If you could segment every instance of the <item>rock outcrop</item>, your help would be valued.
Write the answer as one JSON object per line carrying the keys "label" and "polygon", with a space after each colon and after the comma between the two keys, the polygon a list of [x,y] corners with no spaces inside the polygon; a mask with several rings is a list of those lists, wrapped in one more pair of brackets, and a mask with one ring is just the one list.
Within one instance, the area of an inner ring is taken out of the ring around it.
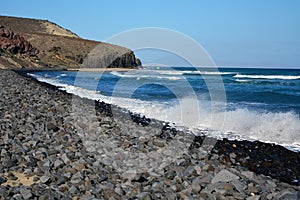
{"label": "rock outcrop", "polygon": [[8,29],[7,30],[4,26],[0,25],[0,48],[13,54],[21,54],[25,56],[34,57],[38,57],[39,50],[35,48],[26,40],[21,36]]}
{"label": "rock outcrop", "polygon": [[119,47],[119,46],[102,43],[101,44],[95,47],[87,56],[82,64],[82,67],[87,68],[135,68],[139,66],[141,66],[141,64],[140,60],[135,57],[134,52],[129,49]]}
{"label": "rock outcrop", "polygon": [[25,38],[9,29],[5,28],[4,26],[0,25],[0,68],[21,68],[40,67],[42,66],[40,62],[40,60],[38,56],[39,52],[39,50],[31,45],[31,43],[25,39]]}
{"label": "rock outcrop", "polygon": [[[6,28],[0,33],[3,35],[0,48],[10,54],[6,55],[2,52],[0,58],[0,68],[4,68],[11,67],[11,66],[6,63],[11,63],[12,67],[45,66],[47,67],[60,66],[75,68],[80,67],[85,63],[90,63],[90,61],[85,62],[86,58],[96,49],[98,54],[96,56],[99,63],[93,63],[93,66],[84,65],[84,67],[102,67],[135,68],[141,65],[140,60],[136,58],[133,52],[129,49],[122,47],[101,42],[82,39],[74,33],[54,23],[44,20],[40,20],[23,18],[0,16],[0,24]],[[28,57],[38,56],[38,62],[32,62],[32,59],[26,59],[33,63],[24,64],[18,60],[21,56],[14,57],[13,55],[19,54]]]}

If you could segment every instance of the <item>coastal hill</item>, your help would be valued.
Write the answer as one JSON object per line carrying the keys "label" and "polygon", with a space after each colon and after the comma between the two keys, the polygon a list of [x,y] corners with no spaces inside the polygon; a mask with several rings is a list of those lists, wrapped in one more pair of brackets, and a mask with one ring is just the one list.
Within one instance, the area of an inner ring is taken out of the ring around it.
{"label": "coastal hill", "polygon": [[[133,52],[129,49],[114,45],[101,42],[83,39],[74,33],[54,23],[47,20],[43,20],[4,16],[0,16],[0,68],[14,68],[47,67],[55,67],[57,66],[70,68],[79,67],[86,63],[94,63],[94,65],[84,65],[84,67],[106,67],[110,68],[114,67],[123,68],[135,68],[141,65],[140,60],[136,58]],[[91,51],[93,56],[89,56],[88,62],[84,62],[87,56],[91,54]],[[91,62],[96,60],[98,63]]]}

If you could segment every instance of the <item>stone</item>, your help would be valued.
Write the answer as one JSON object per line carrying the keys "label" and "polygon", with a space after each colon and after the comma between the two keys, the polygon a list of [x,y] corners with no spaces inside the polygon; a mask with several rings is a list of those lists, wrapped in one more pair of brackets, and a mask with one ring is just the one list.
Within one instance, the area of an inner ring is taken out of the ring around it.
{"label": "stone", "polygon": [[59,130],[59,126],[58,128],[53,122],[52,124],[51,122],[47,124],[47,129],[50,131],[51,130],[55,132]]}
{"label": "stone", "polygon": [[247,190],[249,193],[257,194],[262,190],[257,186],[249,186]]}
{"label": "stone", "polygon": [[200,176],[202,169],[201,171],[201,167],[199,166],[195,166],[194,168],[198,176],[199,174]]}
{"label": "stone", "polygon": [[76,165],[75,168],[77,171],[80,171],[84,169],[85,168],[85,164],[84,163],[80,163]]}
{"label": "stone", "polygon": [[154,142],[153,140],[153,145],[154,145],[161,148],[165,146],[164,142],[155,140]]}
{"label": "stone", "polygon": [[191,185],[192,192],[195,194],[199,193],[201,190],[200,180],[198,181],[193,180],[192,184]]}
{"label": "stone", "polygon": [[163,186],[162,183],[156,182],[155,181],[152,185],[151,190],[152,188],[154,192],[158,192],[163,190]]}
{"label": "stone", "polygon": [[174,171],[169,171],[165,173],[165,177],[171,180],[174,179],[175,175],[176,177],[176,172]]}
{"label": "stone", "polygon": [[27,175],[28,175],[32,174],[32,170],[30,169],[25,169],[23,173]]}
{"label": "stone", "polygon": [[102,196],[103,194],[104,199],[120,199],[119,195],[117,194],[112,190],[104,190]]}
{"label": "stone", "polygon": [[40,182],[44,184],[47,184],[51,182],[51,181],[50,177],[46,176],[42,176],[40,179]]}
{"label": "stone", "polygon": [[[269,194],[265,197],[269,200],[275,199],[275,198],[278,194],[278,192],[274,192]],[[277,197],[277,199],[278,199],[278,198]]]}
{"label": "stone", "polygon": [[63,153],[65,154],[62,154],[61,158],[64,163],[66,164],[70,163],[70,159],[68,158],[67,154]]}
{"label": "stone", "polygon": [[117,194],[121,196],[125,194],[124,190],[119,186],[117,186],[114,190]]}
{"label": "stone", "polygon": [[208,164],[204,165],[202,169],[205,171],[212,172],[214,171],[214,167],[211,165]]}
{"label": "stone", "polygon": [[142,174],[140,173],[127,171],[121,174],[121,178],[126,179],[124,180],[135,181],[139,180]]}
{"label": "stone", "polygon": [[246,198],[246,194],[240,192],[238,193],[234,193],[233,195],[234,199],[241,200],[245,200]]}
{"label": "stone", "polygon": [[236,175],[232,173],[225,169],[222,170],[213,177],[212,182],[212,183],[223,182],[233,182],[231,181],[236,180],[240,178]]}
{"label": "stone", "polygon": [[25,200],[28,199],[30,199],[32,196],[32,194],[30,190],[26,189],[22,189],[21,188],[20,193]]}
{"label": "stone", "polygon": [[73,195],[74,194],[78,192],[78,189],[73,185],[69,188],[68,192],[69,190],[69,193]]}
{"label": "stone", "polygon": [[50,161],[48,159],[43,165],[44,168],[50,168]]}
{"label": "stone", "polygon": [[68,179],[72,177],[72,173],[71,172],[67,172],[62,175]]}
{"label": "stone", "polygon": [[187,163],[186,159],[180,159],[176,161],[176,162],[178,166],[183,166],[181,167],[187,166],[188,162]]}
{"label": "stone", "polygon": [[232,191],[233,189],[233,185],[231,183],[227,183],[224,185],[224,189],[227,191]]}
{"label": "stone", "polygon": [[243,175],[248,179],[252,180],[254,177],[254,173],[250,171],[242,171],[242,175]]}
{"label": "stone", "polygon": [[187,199],[191,199],[192,198],[191,195],[191,190],[190,189],[186,189],[182,191],[179,193],[179,194],[182,200],[183,198],[184,200]]}
{"label": "stone", "polygon": [[281,193],[277,195],[276,198],[278,198],[280,200],[293,200],[300,199],[300,192],[289,190],[286,189],[286,190],[279,192]]}
{"label": "stone", "polygon": [[200,179],[202,180],[200,181],[206,184],[212,183],[211,182],[213,178],[213,175],[211,174],[206,174],[206,175],[201,177]]}
{"label": "stone", "polygon": [[276,183],[275,183],[271,180],[267,180],[266,185],[267,187],[272,189],[277,187]]}
{"label": "stone", "polygon": [[219,190],[223,190],[226,183],[224,182],[215,182],[217,183],[213,183],[206,186],[201,192],[207,193],[211,193],[216,190],[218,189]]}
{"label": "stone", "polygon": [[69,190],[69,186],[67,184],[63,184],[59,186],[58,189],[59,191],[64,193],[65,192]]}
{"label": "stone", "polygon": [[190,166],[186,168],[182,173],[183,176],[186,177],[192,176],[195,171],[194,166]]}
{"label": "stone", "polygon": [[138,193],[137,198],[139,200],[152,200],[153,199],[149,193],[147,192],[143,192],[139,194]]}
{"label": "stone", "polygon": [[247,197],[246,200],[259,200],[261,198],[260,195],[254,195],[256,196]]}
{"label": "stone", "polygon": [[230,158],[235,159],[237,156],[235,153],[230,153]]}
{"label": "stone", "polygon": [[34,182],[36,182],[40,179],[39,178],[35,176],[33,179]]}
{"label": "stone", "polygon": [[21,194],[15,194],[14,196],[13,194],[13,199],[16,200],[23,200],[24,198],[23,199]]}
{"label": "stone", "polygon": [[58,160],[55,160],[54,165],[55,168],[59,168],[64,165],[63,161],[59,160],[61,159],[56,159]]}
{"label": "stone", "polygon": [[0,175],[0,185],[5,182],[8,180],[3,176]]}
{"label": "stone", "polygon": [[67,180],[68,179],[64,176],[59,175],[56,179],[58,179],[54,182],[58,185],[60,185],[66,182]]}
{"label": "stone", "polygon": [[242,182],[239,180],[234,180],[231,182],[238,192],[242,193],[243,192],[247,189],[247,185]]}

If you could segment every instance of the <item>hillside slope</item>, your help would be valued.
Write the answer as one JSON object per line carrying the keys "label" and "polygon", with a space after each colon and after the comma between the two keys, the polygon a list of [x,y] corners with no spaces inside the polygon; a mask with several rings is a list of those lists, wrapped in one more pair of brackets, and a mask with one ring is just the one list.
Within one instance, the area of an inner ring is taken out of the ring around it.
{"label": "hillside slope", "polygon": [[[14,35],[18,35],[31,45],[38,50],[38,52],[35,59],[26,59],[31,63],[21,64],[22,67],[40,67],[44,66],[49,67],[57,66],[76,67],[80,67],[85,59],[91,51],[97,49],[96,59],[98,63],[91,66],[87,65],[83,67],[109,67],[134,68],[142,64],[136,59],[134,53],[129,49],[122,47],[105,43],[82,39],[74,33],[55,24],[46,20],[40,20],[14,17],[0,16],[0,25],[6,29],[12,31]],[[9,67],[20,67],[20,65],[15,65],[14,63],[20,63],[20,60],[25,60],[21,53],[15,53],[9,52],[5,49],[2,48],[0,43],[0,68]],[[2,36],[0,34],[0,42]],[[15,59],[15,62],[10,61]],[[91,63],[90,61],[84,63]],[[93,58],[95,55],[93,52]]]}

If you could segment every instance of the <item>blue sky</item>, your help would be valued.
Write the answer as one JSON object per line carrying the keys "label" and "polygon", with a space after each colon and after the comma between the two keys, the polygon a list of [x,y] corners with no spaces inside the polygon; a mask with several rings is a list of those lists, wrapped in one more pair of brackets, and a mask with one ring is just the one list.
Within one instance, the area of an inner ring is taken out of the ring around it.
{"label": "blue sky", "polygon": [[174,0],[158,0],[146,1],[130,0],[126,1],[116,0],[64,1],[60,0],[44,1],[33,0],[21,1],[12,0],[1,2],[0,15],[4,15],[35,18],[47,19],[73,31],[83,38],[97,40],[105,40],[111,36],[130,29],[145,27],[159,27],[173,29],[183,33],[193,38],[205,48],[218,65],[241,66],[293,67],[300,68],[300,0],[294,0],[209,0],[205,1],[199,0],[188,0],[184,1]]}

